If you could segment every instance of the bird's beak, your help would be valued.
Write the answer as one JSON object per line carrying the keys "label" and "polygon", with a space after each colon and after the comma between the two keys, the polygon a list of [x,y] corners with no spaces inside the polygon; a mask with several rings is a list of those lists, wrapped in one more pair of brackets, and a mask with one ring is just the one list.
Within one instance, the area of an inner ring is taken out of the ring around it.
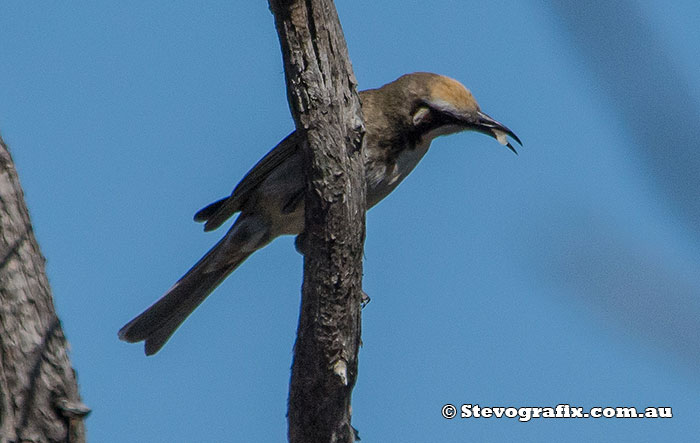
{"label": "bird's beak", "polygon": [[514,132],[504,125],[485,114],[480,111],[477,111],[475,119],[470,122],[470,126],[475,130],[495,138],[502,144],[506,146],[517,155],[517,151],[515,149],[507,139],[507,135],[515,140],[518,144],[522,146],[522,144],[520,140]]}

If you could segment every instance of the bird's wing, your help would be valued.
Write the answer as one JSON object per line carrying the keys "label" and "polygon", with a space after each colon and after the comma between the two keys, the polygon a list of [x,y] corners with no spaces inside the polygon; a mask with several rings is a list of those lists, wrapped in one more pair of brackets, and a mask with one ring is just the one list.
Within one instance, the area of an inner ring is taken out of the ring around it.
{"label": "bird's wing", "polygon": [[298,132],[294,131],[269,152],[252,168],[235,188],[230,196],[209,205],[195,214],[195,221],[206,221],[204,231],[209,231],[217,228],[240,209],[253,191],[282,163],[298,151],[300,138]]}

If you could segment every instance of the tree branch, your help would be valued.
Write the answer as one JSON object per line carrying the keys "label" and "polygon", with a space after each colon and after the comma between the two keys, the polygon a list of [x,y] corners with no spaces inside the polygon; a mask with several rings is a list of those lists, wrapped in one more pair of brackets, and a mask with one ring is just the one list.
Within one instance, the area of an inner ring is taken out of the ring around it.
{"label": "tree branch", "polygon": [[19,181],[9,150],[0,136],[0,441],[50,441],[85,442],[85,428],[83,419],[90,411],[81,401],[75,373],[68,357],[68,344],[54,309],[50,288],[45,273],[45,262],[35,238]]}
{"label": "tree branch", "polygon": [[283,55],[289,103],[298,131],[306,135],[304,154],[306,182],[305,229],[301,239],[301,248],[305,253],[302,302],[290,388],[288,417],[290,442],[353,442],[356,435],[351,425],[350,398],[356,379],[361,331],[362,257],[365,229],[365,189],[362,141],[364,130],[356,84],[336,10],[331,0],[268,0],[274,15]]}

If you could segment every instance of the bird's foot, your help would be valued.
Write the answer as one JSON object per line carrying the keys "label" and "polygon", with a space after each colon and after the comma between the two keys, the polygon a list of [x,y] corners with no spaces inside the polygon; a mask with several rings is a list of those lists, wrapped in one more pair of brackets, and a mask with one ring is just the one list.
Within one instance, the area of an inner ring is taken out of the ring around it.
{"label": "bird's foot", "polygon": [[363,309],[368,305],[371,300],[371,299],[368,295],[364,290],[362,290],[361,299],[361,308],[363,308]]}

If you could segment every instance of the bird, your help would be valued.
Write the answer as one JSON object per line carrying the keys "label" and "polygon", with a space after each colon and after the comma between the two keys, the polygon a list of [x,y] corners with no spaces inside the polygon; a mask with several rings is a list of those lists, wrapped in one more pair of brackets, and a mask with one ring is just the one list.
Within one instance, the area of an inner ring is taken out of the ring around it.
{"label": "bird", "polygon": [[[304,181],[301,146],[305,136],[298,130],[291,133],[261,159],[241,180],[230,195],[212,203],[197,212],[193,220],[204,223],[205,232],[217,229],[235,214],[239,214],[232,226],[216,244],[155,303],[120,329],[118,335],[121,340],[133,343],[145,341],[145,354],[152,355],[159,351],[184,321],[222,281],[253,253],[281,235],[297,235],[297,250],[304,227]],[[384,86],[359,92],[365,126],[364,151],[367,210],[372,207],[394,190],[421,160],[436,137],[464,131],[475,131],[491,136],[517,154],[507,137],[522,145],[516,134],[507,127],[482,112],[471,92],[456,79],[424,71],[404,75]]]}

